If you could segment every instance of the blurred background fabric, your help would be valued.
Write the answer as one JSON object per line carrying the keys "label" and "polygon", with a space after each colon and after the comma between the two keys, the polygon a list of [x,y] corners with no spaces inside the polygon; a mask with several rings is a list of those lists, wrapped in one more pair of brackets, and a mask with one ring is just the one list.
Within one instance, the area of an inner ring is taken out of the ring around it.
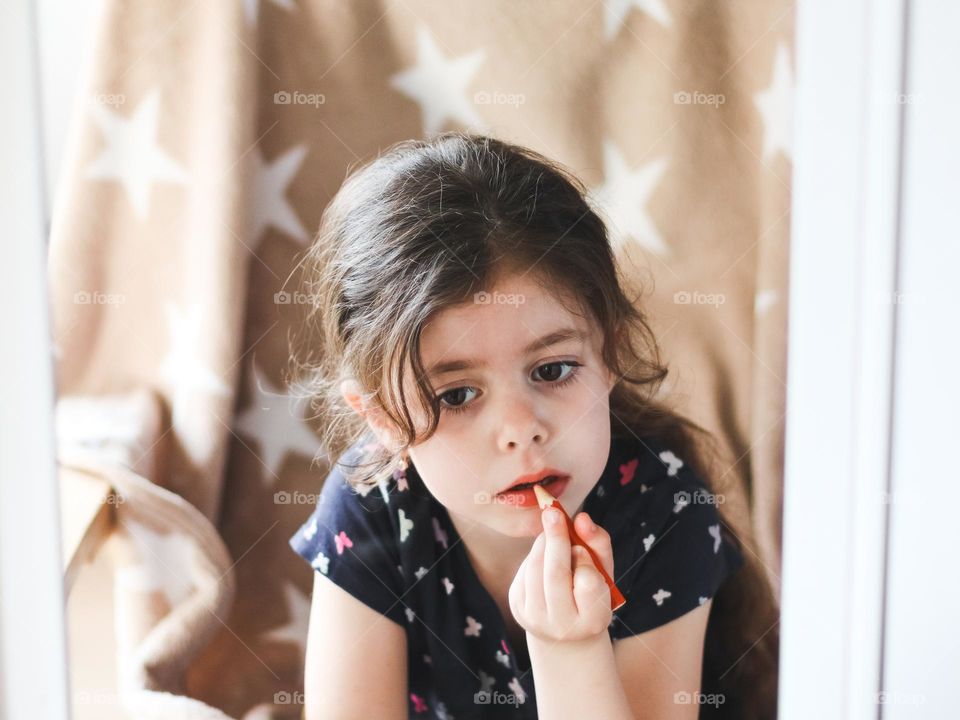
{"label": "blurred background fabric", "polygon": [[349,170],[396,141],[458,128],[481,132],[531,147],[568,165],[587,185],[610,227],[619,260],[632,283],[647,290],[646,309],[672,371],[665,390],[685,414],[714,432],[724,453],[718,480],[739,535],[754,538],[775,594],[779,596],[785,398],[791,153],[793,4],[784,1],[715,3],[668,0],[604,0],[586,3],[269,1],[130,3],[110,0],[99,5],[93,59],[73,113],[63,176],[53,210],[49,263],[59,395],[114,400],[125,395],[154,398],[141,415],[149,428],[149,464],[127,454],[130,469],[157,487],[155,494],[128,477],[129,500],[118,512],[116,598],[117,663],[123,710],[136,717],[191,717],[299,718],[312,573],[286,543],[306,516],[326,474],[317,428],[286,376],[293,307],[302,302],[288,280],[318,227],[321,214]]}

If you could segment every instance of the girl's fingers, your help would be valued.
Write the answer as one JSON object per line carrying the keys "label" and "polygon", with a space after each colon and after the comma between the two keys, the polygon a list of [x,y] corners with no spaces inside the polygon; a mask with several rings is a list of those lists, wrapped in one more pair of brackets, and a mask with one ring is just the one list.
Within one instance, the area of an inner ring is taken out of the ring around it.
{"label": "girl's fingers", "polygon": [[[561,512],[552,507],[542,511],[542,521],[546,538],[544,552],[542,581],[544,586],[546,605],[550,619],[558,620],[567,617],[572,609],[571,604],[572,571],[571,566],[571,545],[566,522]],[[548,521],[551,513],[556,521],[552,524]]]}
{"label": "girl's fingers", "polygon": [[542,616],[546,614],[546,603],[543,584],[543,566],[545,534],[541,533],[536,539],[525,561],[524,578],[524,607],[526,612],[533,616]]}
{"label": "girl's fingers", "polygon": [[589,515],[585,512],[580,512],[574,521],[576,531],[597,555],[600,559],[605,571],[612,577],[614,568],[611,538],[604,528],[593,523]]}
{"label": "girl's fingers", "polygon": [[[578,613],[582,618],[606,616],[601,610],[610,608],[609,589],[586,550],[581,547],[575,547],[574,554],[573,591]],[[604,628],[597,628],[596,632],[600,631]]]}

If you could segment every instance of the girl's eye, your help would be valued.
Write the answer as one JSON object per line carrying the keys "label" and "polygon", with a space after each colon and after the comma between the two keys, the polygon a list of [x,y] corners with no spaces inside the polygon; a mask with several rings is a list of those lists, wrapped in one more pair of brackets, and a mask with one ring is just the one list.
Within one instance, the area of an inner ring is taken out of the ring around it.
{"label": "girl's eye", "polygon": [[[574,361],[557,361],[538,366],[534,372],[535,374],[547,368],[550,372],[544,373],[549,377],[541,377],[544,381],[560,385],[564,384],[576,374],[576,368],[581,367],[581,364]],[[569,372],[563,373],[563,368],[569,368]]]}
{"label": "girl's eye", "polygon": [[[573,361],[557,361],[538,366],[534,371],[534,375],[540,375],[539,382],[546,382],[554,388],[559,388],[574,380],[577,374],[577,368],[582,367],[580,363]],[[441,410],[453,413],[464,412],[469,406],[463,395],[478,392],[475,388],[465,386],[452,389],[440,394]]]}
{"label": "girl's eye", "polygon": [[464,411],[467,407],[462,403],[466,402],[460,397],[464,394],[470,392],[476,392],[475,388],[465,387],[460,387],[445,392],[440,395],[441,407],[444,410],[455,413]]}

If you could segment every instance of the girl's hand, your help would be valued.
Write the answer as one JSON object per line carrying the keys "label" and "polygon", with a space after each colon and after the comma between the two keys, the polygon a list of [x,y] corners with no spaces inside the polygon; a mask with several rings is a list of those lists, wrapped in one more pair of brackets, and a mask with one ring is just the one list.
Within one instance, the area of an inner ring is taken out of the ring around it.
{"label": "girl's hand", "polygon": [[[564,518],[556,508],[547,508],[540,512],[544,530],[536,539],[530,552],[521,565],[509,589],[508,595],[510,609],[519,625],[535,637],[556,642],[585,640],[607,632],[612,616],[609,588],[585,549],[571,544]],[[601,527],[594,524],[587,513],[580,512],[574,520],[577,533],[601,559],[605,571],[613,578],[613,556],[609,534]],[[551,522],[552,515],[557,521]]]}

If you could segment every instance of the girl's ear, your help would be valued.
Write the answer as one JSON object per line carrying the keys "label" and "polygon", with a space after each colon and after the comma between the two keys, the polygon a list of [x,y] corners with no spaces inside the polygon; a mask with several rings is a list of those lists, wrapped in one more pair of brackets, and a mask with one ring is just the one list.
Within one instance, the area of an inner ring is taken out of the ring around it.
{"label": "girl's ear", "polygon": [[383,445],[394,450],[399,447],[397,435],[392,424],[378,404],[367,399],[359,383],[355,379],[351,378],[341,382],[340,387],[341,395],[351,408],[365,419],[368,425]]}

